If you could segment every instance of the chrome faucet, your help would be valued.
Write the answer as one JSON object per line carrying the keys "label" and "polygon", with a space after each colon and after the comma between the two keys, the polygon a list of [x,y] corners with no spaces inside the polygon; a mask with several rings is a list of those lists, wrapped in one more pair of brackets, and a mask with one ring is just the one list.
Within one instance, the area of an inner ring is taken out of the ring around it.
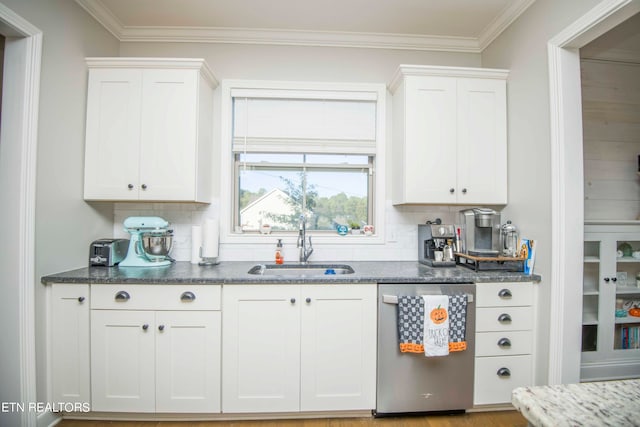
{"label": "chrome faucet", "polygon": [[304,215],[300,215],[299,228],[299,233],[297,241],[297,246],[300,250],[299,257],[299,262],[303,264],[307,263],[308,259],[313,252],[313,248],[311,238],[311,236],[308,237],[308,248],[306,241],[307,241],[306,232],[306,219]]}

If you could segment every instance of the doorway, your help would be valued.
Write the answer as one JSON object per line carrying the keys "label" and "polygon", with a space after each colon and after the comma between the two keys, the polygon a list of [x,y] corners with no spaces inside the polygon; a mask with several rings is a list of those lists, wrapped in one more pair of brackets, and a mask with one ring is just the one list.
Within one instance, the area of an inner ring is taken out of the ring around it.
{"label": "doorway", "polygon": [[[0,33],[4,38],[3,49],[3,80],[0,138],[0,207],[0,222],[5,224],[5,237],[11,244],[11,250],[5,250],[0,258],[3,297],[0,303],[0,334],[3,338],[3,357],[0,366],[0,376],[3,380],[0,386],[0,402],[36,402],[35,358],[34,243],[35,213],[35,183],[40,64],[42,41],[42,32],[0,2]],[[35,426],[37,413],[31,412],[2,412],[0,424],[9,425]]]}
{"label": "doorway", "polygon": [[640,3],[632,0],[603,1],[548,42],[551,127],[552,185],[552,260],[550,318],[549,384],[575,383],[580,381],[582,305],[575,302],[582,300],[583,240],[584,231],[583,142],[581,107],[580,64],[579,49],[640,11]]}

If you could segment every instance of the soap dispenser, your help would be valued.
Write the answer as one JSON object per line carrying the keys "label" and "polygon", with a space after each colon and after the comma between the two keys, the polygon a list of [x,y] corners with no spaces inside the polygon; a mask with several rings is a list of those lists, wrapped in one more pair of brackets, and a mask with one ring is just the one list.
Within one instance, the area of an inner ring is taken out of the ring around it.
{"label": "soap dispenser", "polygon": [[278,239],[278,242],[276,246],[275,257],[275,263],[278,264],[283,264],[284,262],[283,249],[282,239]]}

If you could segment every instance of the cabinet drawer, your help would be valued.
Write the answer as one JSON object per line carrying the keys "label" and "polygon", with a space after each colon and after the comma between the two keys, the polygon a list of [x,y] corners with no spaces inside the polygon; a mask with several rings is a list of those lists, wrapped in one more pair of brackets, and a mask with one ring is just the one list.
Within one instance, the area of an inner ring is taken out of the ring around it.
{"label": "cabinet drawer", "polygon": [[187,284],[165,285],[151,285],[109,284],[91,285],[91,309],[152,310],[220,310],[221,304],[221,285],[191,285]]}
{"label": "cabinet drawer", "polygon": [[513,306],[527,306],[532,305],[533,299],[533,286],[529,283],[516,283],[509,282],[505,283],[480,283],[476,285],[476,291],[477,307]]}
{"label": "cabinet drawer", "polygon": [[531,330],[533,327],[533,312],[532,307],[480,307],[476,309],[476,332],[506,331],[523,330]]}
{"label": "cabinet drawer", "polygon": [[[507,403],[511,403],[511,394],[513,389],[518,387],[531,385],[532,381],[532,358],[529,354],[520,356],[494,357],[477,357],[475,361],[474,404],[477,405]],[[505,372],[502,376],[498,372]]]}
{"label": "cabinet drawer", "polygon": [[533,335],[531,331],[506,331],[502,332],[480,332],[476,334],[476,345],[475,356],[498,356],[521,355],[531,354],[533,347]]}

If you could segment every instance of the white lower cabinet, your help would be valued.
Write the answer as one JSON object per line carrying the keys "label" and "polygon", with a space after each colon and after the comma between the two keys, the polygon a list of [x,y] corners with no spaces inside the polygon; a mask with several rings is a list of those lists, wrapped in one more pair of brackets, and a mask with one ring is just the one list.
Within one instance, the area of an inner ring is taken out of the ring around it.
{"label": "white lower cabinet", "polygon": [[83,403],[90,402],[90,351],[89,310],[89,284],[53,284],[51,290],[51,321],[50,325],[51,337],[51,357],[52,397],[51,401],[56,402]]}
{"label": "white lower cabinet", "polygon": [[228,413],[320,411],[331,410],[365,410],[375,408],[376,342],[376,285],[237,285],[225,287],[223,291],[223,347],[222,410]]}
{"label": "white lower cabinet", "polygon": [[110,412],[180,412],[213,413],[220,412],[220,357],[221,323],[219,286],[147,285],[95,285],[97,292],[93,293],[91,316],[91,368],[92,410]]}
{"label": "white lower cabinet", "polygon": [[476,346],[474,392],[474,405],[507,404],[511,403],[511,393],[514,388],[531,385],[533,381],[534,326],[533,285],[529,283],[477,283],[476,288],[477,303],[476,316]]}

